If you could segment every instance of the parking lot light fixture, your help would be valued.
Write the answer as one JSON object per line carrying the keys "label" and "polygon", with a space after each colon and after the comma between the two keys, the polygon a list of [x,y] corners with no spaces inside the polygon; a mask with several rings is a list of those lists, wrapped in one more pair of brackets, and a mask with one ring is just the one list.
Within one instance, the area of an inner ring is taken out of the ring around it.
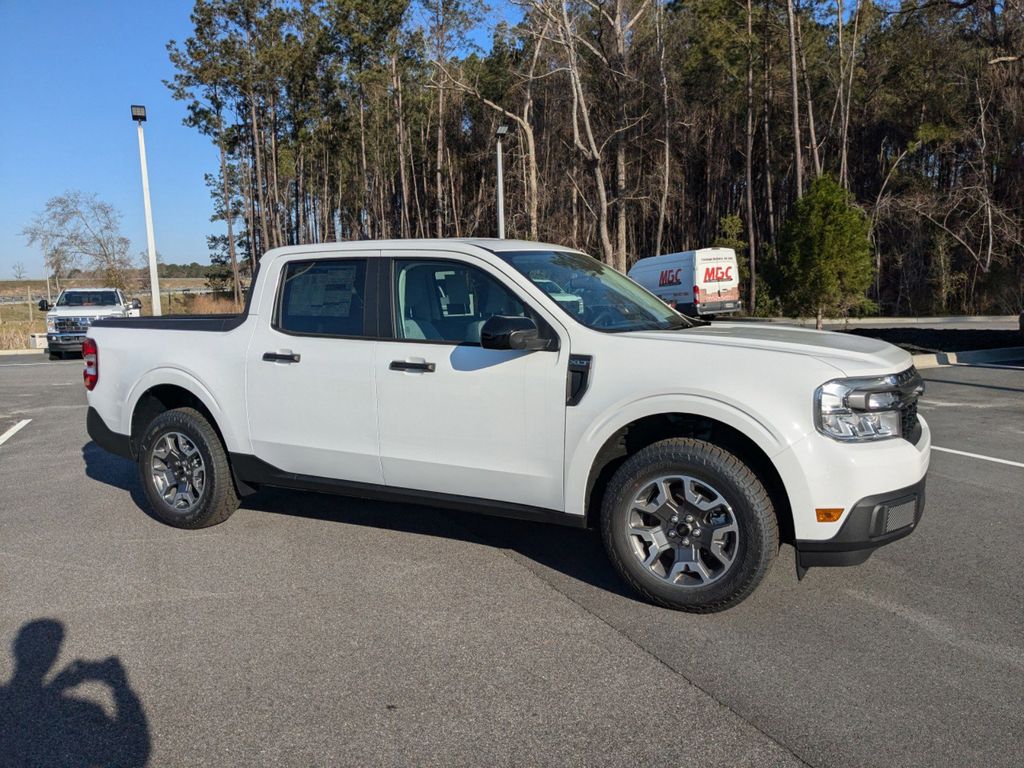
{"label": "parking lot light fixture", "polygon": [[147,234],[147,241],[151,290],[152,312],[154,316],[162,315],[157,269],[155,241],[153,229],[152,213],[149,188],[143,124],[147,120],[146,110],[143,105],[131,105],[131,112],[132,118],[137,124],[144,203]]}

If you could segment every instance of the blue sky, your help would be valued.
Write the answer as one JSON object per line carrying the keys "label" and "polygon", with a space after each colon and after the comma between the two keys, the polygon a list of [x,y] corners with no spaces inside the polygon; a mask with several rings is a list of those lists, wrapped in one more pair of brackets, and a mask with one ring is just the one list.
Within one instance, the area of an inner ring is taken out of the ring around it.
{"label": "blue sky", "polygon": [[123,212],[123,232],[131,239],[133,254],[145,249],[145,231],[136,130],[128,109],[132,103],[146,104],[149,117],[145,127],[157,249],[165,260],[175,262],[208,261],[205,236],[217,228],[209,222],[211,207],[202,174],[216,168],[217,156],[208,139],[181,124],[185,107],[173,100],[162,82],[173,74],[164,48],[168,40],[188,37],[191,2],[82,2],[47,0],[0,0],[0,100],[4,114],[0,124],[0,279],[10,279],[14,262],[22,261],[31,277],[43,275],[42,254],[37,248],[29,248],[19,233],[50,197],[72,189],[94,192]]}
{"label": "blue sky", "polygon": [[[208,262],[206,236],[220,228],[209,221],[212,205],[202,175],[217,168],[217,156],[213,145],[196,131],[183,126],[184,105],[173,100],[163,82],[173,74],[165,49],[168,39],[182,40],[190,35],[190,0],[0,0],[0,279],[11,279],[13,265],[20,260],[31,277],[43,276],[42,253],[36,248],[29,248],[19,231],[43,208],[47,199],[70,189],[95,193],[123,213],[123,233],[131,239],[133,255],[145,249],[145,229],[136,130],[128,108],[135,102],[147,106],[146,141],[157,248],[165,262]],[[489,43],[489,35],[480,30],[475,36],[481,45]],[[509,6],[495,2],[505,17],[515,14]]]}

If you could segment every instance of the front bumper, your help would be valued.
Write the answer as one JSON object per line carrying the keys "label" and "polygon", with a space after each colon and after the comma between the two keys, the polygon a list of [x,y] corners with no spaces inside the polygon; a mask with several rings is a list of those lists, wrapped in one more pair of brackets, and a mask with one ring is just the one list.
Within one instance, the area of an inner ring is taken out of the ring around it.
{"label": "front bumper", "polygon": [[794,544],[797,552],[797,568],[800,575],[809,567],[858,565],[866,561],[876,549],[910,534],[920,521],[924,509],[926,478],[922,477],[916,484],[898,490],[866,497],[857,502],[851,509],[837,534],[829,540],[796,540]]}
{"label": "front bumper", "polygon": [[66,334],[56,333],[47,333],[47,339],[48,349],[52,352],[81,352],[83,343],[87,333],[83,331],[80,333],[70,333]]}

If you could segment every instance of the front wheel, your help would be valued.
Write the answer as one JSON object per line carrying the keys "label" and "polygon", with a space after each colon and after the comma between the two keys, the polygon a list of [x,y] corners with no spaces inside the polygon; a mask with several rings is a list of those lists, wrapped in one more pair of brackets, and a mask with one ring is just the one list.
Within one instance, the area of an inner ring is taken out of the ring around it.
{"label": "front wheel", "polygon": [[240,500],[235,488],[227,456],[219,436],[204,415],[193,408],[178,408],[161,413],[148,425],[141,439],[138,463],[141,481],[154,516],[173,527],[193,529],[211,526],[224,521],[237,509]]}
{"label": "front wheel", "polygon": [[706,613],[727,609],[747,597],[762,579],[778,550],[778,525],[770,498],[756,475],[734,455],[707,441],[677,438],[654,443],[627,459],[614,474],[605,493],[601,513],[602,535],[609,557],[623,578],[642,596],[658,605],[691,612]]}

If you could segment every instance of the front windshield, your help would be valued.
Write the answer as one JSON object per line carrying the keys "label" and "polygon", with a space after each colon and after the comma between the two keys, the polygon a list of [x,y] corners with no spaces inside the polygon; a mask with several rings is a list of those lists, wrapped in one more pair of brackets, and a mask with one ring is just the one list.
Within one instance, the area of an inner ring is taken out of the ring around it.
{"label": "front windshield", "polygon": [[56,306],[61,307],[113,306],[119,304],[116,291],[103,290],[95,291],[65,291],[58,300]]}
{"label": "front windshield", "polygon": [[560,288],[554,301],[560,309],[587,327],[604,332],[620,332],[646,330],[670,330],[691,327],[690,323],[656,297],[614,269],[590,257],[574,252],[539,251],[497,252],[499,256],[548,294],[552,283]]}

